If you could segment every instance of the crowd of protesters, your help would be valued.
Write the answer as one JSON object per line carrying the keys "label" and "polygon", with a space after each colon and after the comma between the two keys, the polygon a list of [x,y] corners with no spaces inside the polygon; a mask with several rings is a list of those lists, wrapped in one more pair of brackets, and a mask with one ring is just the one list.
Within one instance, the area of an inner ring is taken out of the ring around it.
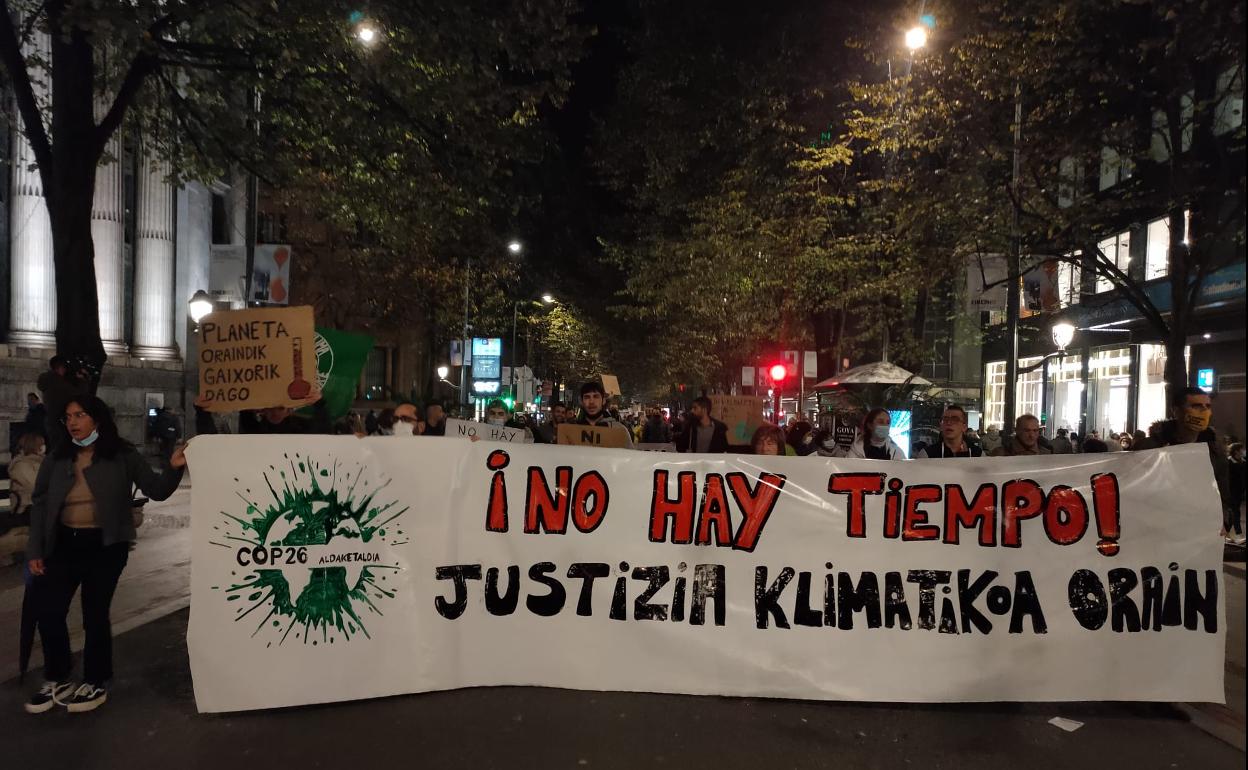
{"label": "crowd of protesters", "polygon": [[[61,704],[70,711],[90,711],[105,702],[113,663],[108,609],[136,536],[134,489],[156,500],[166,499],[178,486],[186,465],[179,433],[167,427],[158,432],[162,451],[152,460],[120,437],[109,406],[88,392],[84,379],[61,359],[53,359],[49,371],[39,382],[43,397],[30,393],[26,432],[10,469],[16,512],[29,523],[28,577],[44,651],[44,685],[26,703],[26,711],[39,714]],[[559,443],[559,426],[569,424],[621,431],[624,446],[699,454],[736,452],[771,455],[838,457],[887,462],[910,460],[895,438],[889,410],[869,408],[852,438],[817,429],[809,422],[792,418],[785,427],[765,423],[754,430],[747,446],[732,443],[729,426],[715,416],[713,397],[698,396],[687,413],[669,417],[659,407],[623,417],[612,408],[602,383],[589,382],[580,388],[578,406],[554,402],[543,422],[513,411],[502,399],[487,403],[483,423],[520,431],[525,443]],[[1044,437],[1040,420],[1030,413],[1018,417],[1008,434],[991,425],[982,436],[970,427],[963,407],[949,404],[941,414],[939,440],[912,446],[912,459],[947,459],[1131,451],[1192,443],[1207,445],[1225,511],[1222,534],[1230,542],[1243,544],[1241,513],[1245,492],[1244,445],[1222,443],[1210,425],[1213,406],[1208,392],[1188,387],[1173,394],[1170,419],[1151,426],[1148,433],[1079,436],[1063,428],[1051,440]],[[245,434],[341,435],[418,437],[447,435],[447,414],[443,404],[402,402],[378,412],[352,413],[332,421],[323,401],[302,410],[274,407],[239,414],[238,431]],[[72,680],[66,617],[72,599],[81,588],[85,638],[83,682]],[[197,412],[197,432],[213,432],[216,423]]]}

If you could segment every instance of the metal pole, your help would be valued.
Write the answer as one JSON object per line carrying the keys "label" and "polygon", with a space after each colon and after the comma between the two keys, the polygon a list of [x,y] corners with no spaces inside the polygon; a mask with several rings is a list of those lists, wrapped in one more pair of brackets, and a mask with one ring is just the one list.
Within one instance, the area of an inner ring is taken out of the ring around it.
{"label": "metal pole", "polygon": [[[257,238],[258,198],[258,178],[255,173],[248,170],[246,191],[245,256],[246,263],[244,307],[247,307],[251,301],[255,260],[255,249]],[[258,138],[260,132],[259,119],[259,107],[260,95],[256,88],[250,94],[253,112],[253,130]]]}
{"label": "metal pole", "polygon": [[469,306],[470,269],[471,263],[469,259],[465,264],[464,293],[464,306],[463,339],[461,343],[461,356],[459,397],[461,412],[465,411],[468,404],[467,373],[468,361],[471,342],[470,338],[469,311]]}
{"label": "metal pole", "polygon": [[510,367],[510,389],[513,405],[516,400],[516,385],[517,381],[516,368],[516,351],[518,308],[519,302],[513,302],[513,322],[511,346]]}
{"label": "metal pole", "polygon": [[1008,350],[1003,429],[1012,435],[1016,417],[1019,344],[1019,329],[1021,265],[1021,238],[1019,232],[1019,194],[1021,127],[1022,115],[1021,86],[1016,82],[1015,93],[1013,139],[1013,156],[1011,186],[1012,192],[1011,246],[1008,259],[1007,324]]}

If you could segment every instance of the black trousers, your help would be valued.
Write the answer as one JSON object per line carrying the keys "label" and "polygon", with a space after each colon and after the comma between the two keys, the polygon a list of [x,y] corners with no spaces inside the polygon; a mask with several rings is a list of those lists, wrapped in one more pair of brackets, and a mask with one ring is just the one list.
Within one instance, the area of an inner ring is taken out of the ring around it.
{"label": "black trousers", "polygon": [[118,543],[104,547],[99,529],[76,529],[60,526],[55,551],[45,562],[45,574],[34,579],[33,584],[43,650],[45,679],[58,682],[69,679],[72,667],[67,617],[72,598],[80,585],[84,634],[84,682],[102,686],[113,676],[110,607],[116,586],[128,560],[130,543]]}

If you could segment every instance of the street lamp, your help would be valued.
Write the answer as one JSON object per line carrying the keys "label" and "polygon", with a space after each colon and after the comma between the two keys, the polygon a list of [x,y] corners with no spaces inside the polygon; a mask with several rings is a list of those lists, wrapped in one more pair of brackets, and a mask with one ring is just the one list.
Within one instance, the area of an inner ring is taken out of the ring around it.
{"label": "street lamp", "polygon": [[1075,326],[1067,321],[1058,321],[1052,326],[1051,331],[1052,339],[1056,347],[1063,352],[1067,349],[1073,340],[1076,329]]}
{"label": "street lamp", "polygon": [[521,243],[517,240],[513,240],[508,243],[507,247],[509,252],[513,254],[518,254],[522,251],[523,247]]}
{"label": "street lamp", "polygon": [[203,290],[198,290],[190,299],[188,303],[188,310],[191,320],[197,325],[207,315],[213,311],[214,307],[213,299],[208,293]]}
{"label": "street lamp", "polygon": [[928,37],[927,30],[922,26],[917,26],[905,32],[905,45],[912,53],[922,48],[926,45]]}
{"label": "street lamp", "polygon": [[548,293],[544,293],[541,298],[544,303],[549,304],[555,302],[555,298],[552,294]]}
{"label": "street lamp", "polygon": [[370,24],[365,22],[358,25],[354,36],[365,46],[372,46],[379,38],[379,33],[377,29]]}
{"label": "street lamp", "polygon": [[449,367],[445,365],[441,365],[436,368],[437,375],[440,380],[445,380],[449,373]]}

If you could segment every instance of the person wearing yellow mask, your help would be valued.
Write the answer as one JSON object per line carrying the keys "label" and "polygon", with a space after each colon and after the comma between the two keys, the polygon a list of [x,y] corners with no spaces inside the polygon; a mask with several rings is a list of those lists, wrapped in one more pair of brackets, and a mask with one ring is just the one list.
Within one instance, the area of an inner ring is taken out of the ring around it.
{"label": "person wearing yellow mask", "polygon": [[1163,422],[1156,437],[1151,436],[1136,449],[1147,449],[1201,442],[1208,445],[1213,471],[1222,500],[1223,516],[1221,535],[1230,542],[1234,542],[1227,530],[1230,500],[1228,459],[1215,431],[1210,427],[1213,410],[1210,393],[1191,386],[1173,391],[1171,398],[1171,409],[1172,419]]}

